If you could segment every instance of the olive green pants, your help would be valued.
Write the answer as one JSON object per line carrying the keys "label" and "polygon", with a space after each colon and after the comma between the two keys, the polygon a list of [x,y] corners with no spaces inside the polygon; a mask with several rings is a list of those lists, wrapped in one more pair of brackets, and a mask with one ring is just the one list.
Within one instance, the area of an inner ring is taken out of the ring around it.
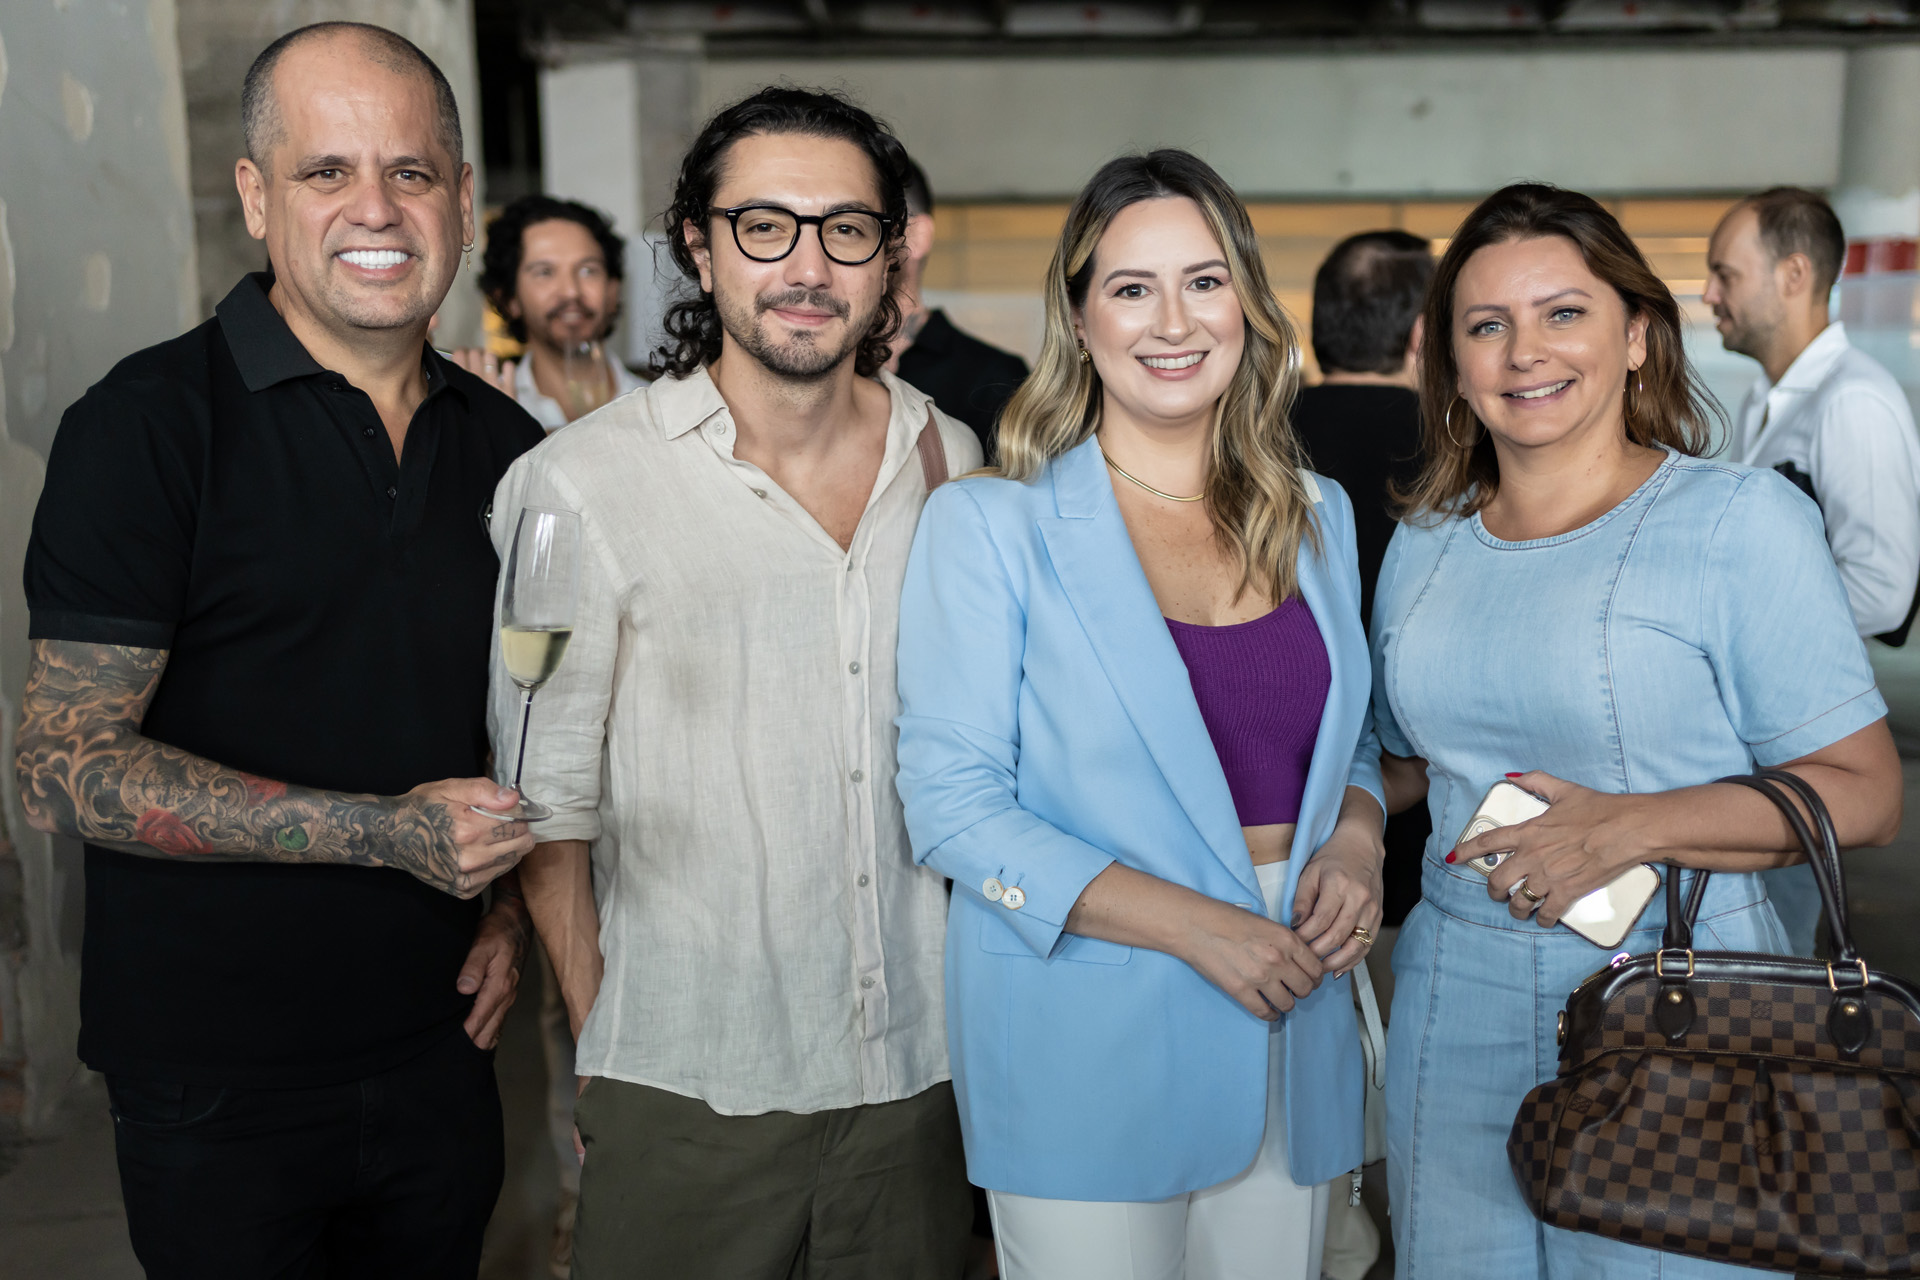
{"label": "olive green pants", "polygon": [[586,1151],[573,1249],[573,1280],[959,1280],[973,1214],[953,1092],[947,1082],[900,1101],[808,1114],[719,1115],[699,1099],[597,1076],[577,1103],[576,1119]]}

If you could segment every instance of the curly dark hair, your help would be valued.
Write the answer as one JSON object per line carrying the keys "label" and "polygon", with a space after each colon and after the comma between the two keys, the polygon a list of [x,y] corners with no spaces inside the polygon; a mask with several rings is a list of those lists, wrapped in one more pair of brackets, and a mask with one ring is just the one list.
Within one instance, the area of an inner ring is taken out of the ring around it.
{"label": "curly dark hair", "polygon": [[905,188],[908,160],[903,146],[883,122],[838,93],[783,85],[767,87],[714,115],[697,137],[683,160],[671,205],[662,217],[672,259],[692,288],[668,308],[663,324],[670,341],[655,352],[655,372],[683,378],[716,359],[722,351],[722,324],[714,297],[699,286],[699,271],[686,237],[686,226],[711,227],[710,211],[727,152],[742,137],[761,134],[791,134],[848,141],[863,150],[873,163],[882,198],[881,212],[887,217],[885,256],[889,283],[871,328],[858,345],[854,365],[859,376],[872,377],[886,364],[901,315],[890,282],[903,263],[906,210]]}
{"label": "curly dark hair", "polygon": [[[508,309],[515,296],[518,274],[524,255],[524,232],[532,225],[551,220],[571,221],[587,229],[599,245],[610,278],[623,281],[625,240],[614,231],[611,220],[603,213],[583,203],[537,194],[519,198],[505,206],[486,226],[486,241],[479,284],[485,297],[505,323],[514,340],[524,344],[529,338],[524,319],[513,316]],[[618,303],[606,318],[609,330],[619,315]]]}

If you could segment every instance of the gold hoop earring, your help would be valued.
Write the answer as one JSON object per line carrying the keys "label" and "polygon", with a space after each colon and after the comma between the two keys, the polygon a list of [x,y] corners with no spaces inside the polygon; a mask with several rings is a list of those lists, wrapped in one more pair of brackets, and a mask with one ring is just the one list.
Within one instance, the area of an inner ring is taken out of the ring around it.
{"label": "gold hoop earring", "polygon": [[465,269],[471,273],[473,267],[471,254],[474,244],[470,242],[462,246]]}
{"label": "gold hoop earring", "polygon": [[1091,363],[1091,354],[1083,343],[1079,345],[1079,359],[1081,364],[1085,365]]}
{"label": "gold hoop earring", "polygon": [[1464,397],[1457,395],[1454,401],[1447,406],[1443,420],[1446,435],[1448,440],[1456,449],[1464,451],[1472,448],[1472,442],[1463,444],[1457,440],[1452,430],[1451,422],[1452,410],[1455,404],[1464,402]]}
{"label": "gold hoop earring", "polygon": [[1634,376],[1631,386],[1623,393],[1624,418],[1629,422],[1638,416],[1638,403],[1644,396],[1644,383],[1641,369],[1630,370]]}

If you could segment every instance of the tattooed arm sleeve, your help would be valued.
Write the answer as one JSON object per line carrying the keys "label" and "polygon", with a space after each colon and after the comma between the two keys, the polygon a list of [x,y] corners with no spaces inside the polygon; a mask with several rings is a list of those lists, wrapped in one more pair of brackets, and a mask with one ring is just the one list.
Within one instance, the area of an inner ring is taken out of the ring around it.
{"label": "tattooed arm sleeve", "polygon": [[396,867],[448,892],[471,897],[489,880],[462,869],[451,806],[419,789],[397,798],[294,787],[227,767],[142,736],[141,724],[168,659],[166,650],[35,639],[15,759],[16,776],[28,820],[38,829],[145,856],[181,859],[304,862]]}

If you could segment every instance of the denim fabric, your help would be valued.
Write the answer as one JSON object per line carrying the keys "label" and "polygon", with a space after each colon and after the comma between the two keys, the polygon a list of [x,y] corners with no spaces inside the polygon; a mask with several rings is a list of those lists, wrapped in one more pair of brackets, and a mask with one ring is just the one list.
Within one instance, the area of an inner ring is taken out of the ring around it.
{"label": "denim fabric", "polygon": [[1769,870],[1759,874],[1787,937],[1787,949],[1794,955],[1814,957],[1819,927],[1824,915],[1824,906],[1811,867],[1804,863]]}
{"label": "denim fabric", "polygon": [[[1669,790],[1803,757],[1886,715],[1813,504],[1777,474],[1671,454],[1647,482],[1606,515],[1565,535],[1517,544],[1492,537],[1477,517],[1401,527],[1389,550],[1374,611],[1375,725],[1387,751],[1427,759],[1433,831],[1423,861],[1422,898],[1396,947],[1389,1053],[1389,1165],[1399,1274],[1411,1280],[1456,1276],[1648,1277],[1719,1274],[1722,1268],[1540,1226],[1525,1209],[1507,1166],[1503,1144],[1522,1095],[1555,1073],[1555,1017],[1571,990],[1610,956],[1573,933],[1515,920],[1475,871],[1441,861],[1489,786],[1508,771],[1537,769],[1609,793]],[[1709,882],[1702,947],[1784,952],[1788,945],[1757,874],[1719,874]],[[1665,904],[1656,898],[1622,948],[1636,953],[1656,947]]]}

